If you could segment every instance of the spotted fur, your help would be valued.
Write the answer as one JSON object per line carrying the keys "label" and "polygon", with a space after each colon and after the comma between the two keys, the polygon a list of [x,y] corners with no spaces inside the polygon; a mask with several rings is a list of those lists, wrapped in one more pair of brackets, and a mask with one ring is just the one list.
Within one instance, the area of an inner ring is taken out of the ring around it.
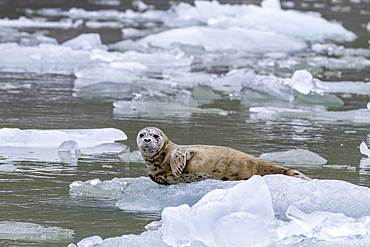
{"label": "spotted fur", "polygon": [[148,127],[143,129],[138,133],[137,140],[138,147],[150,172],[149,176],[154,182],[166,185],[184,182],[193,182],[208,179],[217,179],[226,181],[235,180],[244,180],[249,178],[254,175],[283,174],[304,179],[310,179],[302,173],[292,169],[282,167],[231,148],[218,146],[196,145],[177,145],[170,141],[167,137],[160,129],[153,127]]}

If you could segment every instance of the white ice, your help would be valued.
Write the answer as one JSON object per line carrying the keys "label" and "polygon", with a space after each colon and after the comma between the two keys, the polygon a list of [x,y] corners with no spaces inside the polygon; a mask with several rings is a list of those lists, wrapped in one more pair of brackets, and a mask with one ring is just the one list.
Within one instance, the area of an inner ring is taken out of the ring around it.
{"label": "white ice", "polygon": [[70,19],[69,19],[62,21],[47,21],[44,19],[37,19],[33,20],[26,17],[20,17],[17,19],[10,19],[6,18],[4,19],[0,19],[0,27],[4,27],[23,28],[49,28],[62,29],[77,28],[82,25],[82,22],[79,20],[74,21]]}
{"label": "white ice", "polygon": [[327,160],[319,155],[308,150],[300,149],[293,149],[295,150],[291,150],[279,152],[265,153],[259,156],[259,158],[272,162],[281,164],[300,165],[322,165],[327,163]]}
{"label": "white ice", "polygon": [[11,128],[4,128],[0,130],[0,157],[7,162],[30,160],[35,161],[52,162],[77,163],[78,158],[84,155],[115,153],[117,154],[122,152],[128,147],[123,144],[114,142],[118,140],[124,140],[128,137],[120,130],[111,128],[101,129],[73,129],[63,130],[59,129],[53,130],[47,130],[31,129],[23,130]]}
{"label": "white ice", "polygon": [[[178,43],[195,46],[203,46],[208,51],[246,51],[259,53],[259,52],[282,51],[286,52],[293,51],[302,50],[306,47],[304,43],[294,38],[290,38],[284,35],[266,31],[245,29],[238,27],[233,27],[222,29],[211,27],[186,27],[172,29],[156,34],[149,35],[137,42],[142,45],[150,45],[164,48],[169,47],[174,43]],[[275,42],[268,42],[272,40]]]}
{"label": "white ice", "polygon": [[126,140],[127,138],[126,134],[122,131],[114,128],[90,129],[54,129],[56,130],[27,129],[23,130],[15,128],[2,128],[0,131],[0,147],[54,147],[58,148],[61,143],[67,140],[75,140],[80,148],[94,147],[95,146],[104,143],[111,143],[118,140]]}
{"label": "white ice", "polygon": [[[113,180],[107,181],[111,190],[115,187],[116,192],[122,193],[118,198],[117,204],[122,210],[139,211],[157,211],[162,210],[162,220],[160,225],[156,224],[148,226],[147,231],[139,235],[125,235],[121,237],[110,238],[97,242],[97,246],[139,246],[145,242],[152,241],[158,246],[223,246],[243,246],[247,244],[263,246],[269,245],[278,246],[288,243],[295,245],[303,242],[324,244],[331,243],[348,245],[369,243],[370,237],[370,189],[345,182],[336,180],[312,180],[308,181],[282,175],[271,175],[263,177],[255,176],[246,181],[228,182],[209,180],[188,184],[181,184],[169,186],[157,185],[148,178],[123,179],[127,184],[114,184]],[[91,188],[84,196],[91,196],[95,189]],[[102,181],[90,182],[102,185]],[[101,193],[98,189],[97,194]]]}
{"label": "white ice", "polygon": [[366,156],[370,157],[370,151],[365,142],[362,142],[360,145],[360,150],[361,154],[368,155]]}
{"label": "white ice", "polygon": [[[220,29],[234,27],[239,27],[248,30],[259,30],[271,32],[292,37],[297,37],[304,40],[322,40],[326,38],[330,38],[340,40],[353,40],[356,36],[351,32],[347,30],[338,24],[330,22],[319,16],[292,10],[283,10],[277,7],[280,3],[277,1],[264,1],[263,6],[249,5],[237,5],[221,4],[216,1],[209,2],[207,1],[195,1],[195,6],[183,3],[178,5],[174,10],[173,13],[169,12],[163,18],[166,24],[170,26],[200,25],[201,26],[207,25],[211,27],[215,27]],[[269,42],[267,39],[265,43]]]}
{"label": "white ice", "polygon": [[300,108],[298,109],[292,108],[264,107],[253,107],[249,109],[251,113],[251,119],[271,120],[292,119],[290,120],[302,119],[306,119],[310,121],[319,121],[328,122],[336,124],[350,123],[363,124],[368,124],[370,121],[370,112],[368,109],[364,109],[341,111],[328,111],[321,108],[317,109],[307,108]]}
{"label": "white ice", "polygon": [[0,221],[0,239],[5,240],[28,241],[35,241],[39,242],[42,241],[55,242],[59,242],[73,239],[74,234],[74,230],[64,229],[59,227],[51,226],[45,226],[38,224],[25,222],[7,221]]}

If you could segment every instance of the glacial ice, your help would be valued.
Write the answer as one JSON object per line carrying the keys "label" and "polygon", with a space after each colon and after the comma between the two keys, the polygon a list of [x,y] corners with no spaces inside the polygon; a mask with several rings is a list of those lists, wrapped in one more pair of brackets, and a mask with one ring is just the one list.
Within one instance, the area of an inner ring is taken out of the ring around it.
{"label": "glacial ice", "polygon": [[30,223],[26,222],[6,221],[0,221],[0,239],[10,240],[25,241],[36,241],[59,242],[68,240],[73,238],[74,232],[73,230],[65,229],[59,227],[45,226],[38,224]]}
{"label": "glacial ice", "polygon": [[[141,211],[162,211],[162,222],[154,227],[147,227],[147,231],[139,235],[125,235],[121,237],[110,238],[97,242],[97,246],[138,246],[145,241],[153,241],[158,246],[217,246],[243,246],[247,243],[254,245],[267,246],[265,245],[279,246],[283,244],[316,243],[324,244],[328,243],[343,244],[366,244],[370,239],[370,189],[345,182],[336,180],[312,180],[308,181],[282,175],[270,175],[265,177],[255,176],[246,181],[230,182],[207,180],[194,183],[169,186],[157,185],[148,178],[121,179],[121,181],[130,181],[130,185],[122,189],[122,184],[116,184],[110,188],[122,193],[118,198],[117,204],[122,210]],[[91,188],[84,196],[89,196],[95,191]],[[106,181],[112,185],[114,180]]]}
{"label": "glacial ice", "polygon": [[32,147],[36,148],[40,147],[51,148],[58,148],[64,141],[73,140],[78,143],[79,148],[88,148],[96,146],[103,143],[110,143],[119,140],[126,140],[127,138],[126,134],[122,131],[114,128],[90,129],[58,129],[52,130],[30,129],[23,130],[15,128],[2,128],[0,131],[0,147]]}
{"label": "glacial ice", "polygon": [[265,153],[259,156],[259,158],[275,163],[281,164],[300,165],[322,165],[327,163],[327,160],[317,154],[312,152],[308,150],[298,149],[293,149],[295,150],[291,150],[279,152]]}
{"label": "glacial ice", "polygon": [[370,121],[370,111],[367,109],[363,109],[343,111],[328,111],[324,109],[301,108],[299,109],[289,108],[267,107],[253,107],[248,110],[251,112],[251,119],[271,120],[282,119],[290,119],[294,120],[299,119],[306,119],[310,121],[320,121],[333,123],[338,124],[354,123],[359,124],[368,124]]}

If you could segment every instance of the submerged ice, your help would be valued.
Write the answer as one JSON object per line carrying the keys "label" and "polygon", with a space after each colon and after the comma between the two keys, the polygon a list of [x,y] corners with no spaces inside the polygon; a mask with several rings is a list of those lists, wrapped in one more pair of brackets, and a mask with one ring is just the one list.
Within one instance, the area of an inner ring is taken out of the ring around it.
{"label": "submerged ice", "polygon": [[[123,182],[116,184],[115,180],[107,181],[106,188],[120,193],[117,204],[122,210],[147,211],[162,211],[162,219],[160,224],[147,226],[148,230],[140,235],[127,235],[103,240],[99,239],[98,246],[134,246],[145,241],[152,241],[161,246],[186,246],[198,244],[202,246],[243,246],[247,244],[263,246],[286,244],[297,244],[303,242],[315,244],[329,242],[339,244],[365,244],[370,238],[370,189],[341,181],[333,180],[313,180],[307,181],[281,175],[270,175],[265,177],[255,176],[246,181],[232,182],[226,182],[211,180],[202,181],[195,183],[170,186],[162,186],[151,182],[149,178],[124,179],[120,180],[127,183],[122,187]],[[91,196],[95,190],[91,187],[89,192],[79,196]],[[102,192],[97,191],[97,197]]]}

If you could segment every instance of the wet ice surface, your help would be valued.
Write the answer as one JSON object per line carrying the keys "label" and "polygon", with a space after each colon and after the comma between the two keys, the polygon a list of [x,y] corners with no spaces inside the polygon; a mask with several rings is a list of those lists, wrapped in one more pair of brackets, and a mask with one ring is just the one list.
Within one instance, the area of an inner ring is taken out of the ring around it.
{"label": "wet ice surface", "polygon": [[[171,186],[163,186],[155,184],[148,178],[124,179],[114,179],[110,181],[99,181],[75,182],[70,185],[70,193],[79,193],[79,196],[101,196],[104,190],[106,196],[118,197],[117,206],[126,211],[162,211],[162,220],[159,226],[148,226],[148,231],[138,236],[130,235],[104,240],[97,238],[88,240],[101,246],[112,244],[119,246],[134,246],[145,241],[158,241],[161,246],[173,246],[194,244],[199,241],[206,246],[245,246],[245,243],[256,245],[298,244],[303,241],[309,244],[317,244],[326,241],[338,244],[355,243],[364,244],[369,240],[370,234],[369,207],[364,205],[370,205],[370,188],[353,185],[342,181],[318,180],[307,181],[281,175],[271,175],[263,177],[256,176],[245,182],[225,182],[209,180],[188,184],[183,184]],[[112,194],[113,191],[119,194]]]}
{"label": "wet ice surface", "polygon": [[[163,246],[178,244],[233,246],[247,243],[275,246],[288,245],[366,245],[369,240],[369,185],[370,164],[369,107],[370,87],[368,73],[370,55],[367,14],[362,1],[350,1],[352,16],[340,2],[330,6],[313,1],[289,2],[265,1],[260,5],[230,5],[214,2],[198,1],[193,5],[182,3],[168,10],[158,10],[139,1],[132,9],[122,9],[113,1],[90,1],[87,9],[74,6],[55,8],[49,6],[20,8],[10,17],[0,5],[0,135],[0,213],[6,228],[17,229],[15,235],[1,236],[0,245],[42,246],[42,239],[47,238],[56,246],[65,246],[72,242],[82,246]],[[159,126],[175,142],[181,144],[205,144],[229,146],[303,172],[316,180],[305,181],[279,176],[271,176],[240,182],[205,181],[166,187],[155,184],[146,176],[147,170],[135,144],[137,131],[148,125]],[[24,239],[20,233],[30,230],[39,229],[32,239]],[[70,231],[74,231],[74,239],[62,234]],[[201,222],[197,223],[197,214],[203,215]],[[248,229],[250,234],[240,233],[240,229]],[[91,7],[91,2],[100,3],[99,7]],[[292,7],[304,10],[287,10]]]}

